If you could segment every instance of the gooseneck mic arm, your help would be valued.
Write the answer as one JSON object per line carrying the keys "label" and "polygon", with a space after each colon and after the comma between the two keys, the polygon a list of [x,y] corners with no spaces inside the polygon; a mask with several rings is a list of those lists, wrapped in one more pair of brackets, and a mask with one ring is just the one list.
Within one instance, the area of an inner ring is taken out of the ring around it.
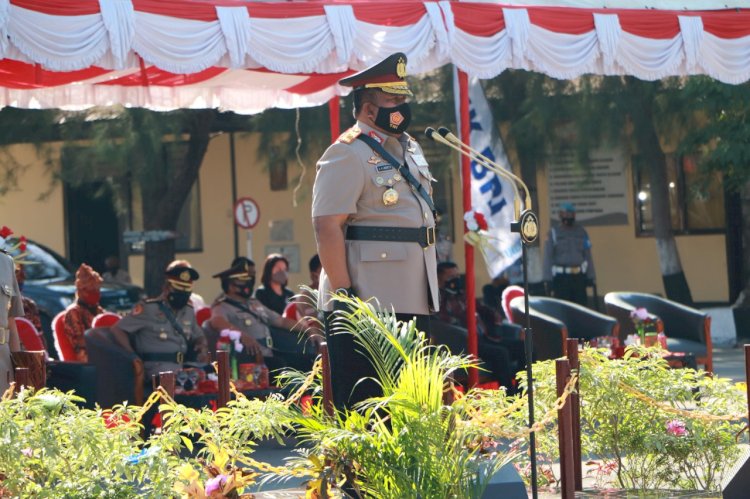
{"label": "gooseneck mic arm", "polygon": [[497,173],[500,170],[508,175],[505,177],[511,177],[513,181],[523,188],[525,195],[525,210],[532,210],[531,197],[527,186],[520,177],[516,176],[513,172],[506,169],[497,163],[491,160],[459,139],[445,127],[440,127],[437,133],[448,141],[464,149],[475,156],[484,160],[485,163],[493,165],[491,169]]}
{"label": "gooseneck mic arm", "polygon": [[515,220],[519,219],[521,214],[520,203],[520,193],[518,187],[519,182],[526,187],[517,177],[484,156],[480,154],[476,154],[469,150],[462,148],[459,144],[466,145],[457,140],[458,144],[448,139],[442,132],[444,129],[448,134],[452,135],[446,128],[442,128],[438,131],[431,127],[425,128],[425,135],[429,138],[446,146],[475,161],[484,167],[509,181],[514,191],[514,210]]}

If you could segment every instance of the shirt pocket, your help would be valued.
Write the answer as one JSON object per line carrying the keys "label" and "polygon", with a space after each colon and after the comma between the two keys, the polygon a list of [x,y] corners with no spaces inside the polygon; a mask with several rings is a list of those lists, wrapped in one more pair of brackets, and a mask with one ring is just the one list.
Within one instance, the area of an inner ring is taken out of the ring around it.
{"label": "shirt pocket", "polygon": [[365,262],[370,262],[385,261],[389,262],[398,261],[405,261],[407,258],[407,251],[405,243],[381,242],[362,242],[360,246],[360,261]]}

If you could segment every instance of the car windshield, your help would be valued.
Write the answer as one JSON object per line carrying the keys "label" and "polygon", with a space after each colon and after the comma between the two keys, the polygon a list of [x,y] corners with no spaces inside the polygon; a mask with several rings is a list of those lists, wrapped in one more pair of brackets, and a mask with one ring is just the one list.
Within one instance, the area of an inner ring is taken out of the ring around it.
{"label": "car windshield", "polygon": [[27,244],[27,255],[22,259],[29,262],[24,268],[27,281],[63,280],[72,276],[72,272],[68,264],[62,257],[45,247],[29,241]]}

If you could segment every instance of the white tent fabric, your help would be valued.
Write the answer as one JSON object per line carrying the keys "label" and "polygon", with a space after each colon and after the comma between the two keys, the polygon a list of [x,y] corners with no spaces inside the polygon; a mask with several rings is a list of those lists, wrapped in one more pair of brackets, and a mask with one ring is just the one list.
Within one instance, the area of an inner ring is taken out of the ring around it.
{"label": "white tent fabric", "polygon": [[726,83],[739,84],[750,79],[750,10],[670,11],[533,6],[523,7],[480,2],[418,1],[243,2],[233,0],[0,0],[0,106],[77,108],[114,103],[162,109],[209,106],[249,113],[269,107],[290,107],[320,104],[345,91],[334,82],[348,71],[360,69],[398,50],[409,55],[409,73],[420,73],[451,62],[470,75],[489,79],[509,68],[534,70],[559,78],[572,78],[588,73],[633,75],[649,81],[671,75],[706,74]]}

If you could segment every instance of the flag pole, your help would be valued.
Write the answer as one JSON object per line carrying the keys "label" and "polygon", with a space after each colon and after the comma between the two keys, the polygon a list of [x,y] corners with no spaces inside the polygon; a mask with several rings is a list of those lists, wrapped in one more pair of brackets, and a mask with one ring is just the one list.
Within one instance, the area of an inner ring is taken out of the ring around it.
{"label": "flag pole", "polygon": [[[478,346],[476,322],[475,276],[474,267],[474,247],[465,241],[464,245],[465,253],[465,282],[467,337],[467,352],[478,359]],[[469,143],[471,128],[469,110],[469,99],[468,76],[464,71],[457,69],[459,89],[460,129],[460,136],[464,142]],[[467,156],[461,155],[461,169],[463,208],[463,214],[472,210],[471,183],[471,167],[470,160]],[[469,387],[474,387],[478,382],[478,368],[470,368],[468,374],[468,381]]]}
{"label": "flag pole", "polygon": [[340,115],[339,111],[340,107],[340,100],[339,96],[334,96],[328,101],[329,119],[331,139],[331,142],[335,142],[341,133],[340,128]]}

